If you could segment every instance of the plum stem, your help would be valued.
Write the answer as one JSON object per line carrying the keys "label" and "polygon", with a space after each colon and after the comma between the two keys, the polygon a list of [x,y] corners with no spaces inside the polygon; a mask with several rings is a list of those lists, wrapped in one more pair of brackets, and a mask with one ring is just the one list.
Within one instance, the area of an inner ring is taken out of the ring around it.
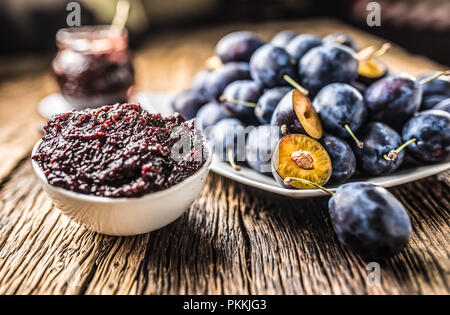
{"label": "plum stem", "polygon": [[288,75],[286,74],[284,74],[283,77],[284,80],[290,84],[295,88],[301,92],[302,94],[307,95],[309,94],[309,91],[303,87],[297,82]]}
{"label": "plum stem", "polygon": [[386,42],[378,49],[375,48],[375,46],[369,46],[361,50],[357,53],[357,57],[360,62],[367,62],[382,56],[383,55],[391,48],[391,44],[387,42]]}
{"label": "plum stem", "polygon": [[212,71],[217,69],[223,65],[222,60],[217,56],[211,56],[206,60],[205,65],[207,69]]}
{"label": "plum stem", "polygon": [[120,31],[124,28],[127,21],[129,15],[130,3],[128,0],[121,0],[117,2],[115,15],[111,24],[112,26],[117,27]]}
{"label": "plum stem", "polygon": [[446,76],[450,75],[450,70],[448,70],[444,71],[438,72],[423,79],[416,83],[418,87],[419,86],[423,85],[442,76]]}
{"label": "plum stem", "polygon": [[343,125],[349,134],[353,139],[356,143],[358,147],[358,148],[362,149],[364,145],[364,143],[357,138],[353,132],[348,124]]}
{"label": "plum stem", "polygon": [[227,98],[223,96],[221,96],[220,99],[220,101],[224,102],[228,102],[233,104],[240,105],[253,108],[257,106],[258,104],[256,103],[239,100],[231,98]]}
{"label": "plum stem", "polygon": [[418,140],[416,139],[418,138],[413,138],[404,143],[399,147],[395,150],[390,151],[387,155],[385,154],[383,155],[384,159],[388,160],[389,161],[395,161],[399,153],[403,150],[410,144]]}
{"label": "plum stem", "polygon": [[388,42],[387,42],[383,44],[380,49],[379,49],[372,54],[371,59],[374,59],[380,57],[386,53],[391,47],[391,44]]}
{"label": "plum stem", "polygon": [[227,154],[228,160],[230,164],[236,171],[240,171],[241,170],[240,166],[237,165],[234,160],[234,155],[233,148],[232,150],[231,148],[227,150]]}
{"label": "plum stem", "polygon": [[344,35],[345,34],[340,33],[342,34],[338,34],[338,35],[335,39],[334,43],[339,44],[341,44],[341,46],[344,42],[345,44],[346,38]]}
{"label": "plum stem", "polygon": [[335,194],[331,191],[327,189],[322,186],[308,180],[296,177],[287,177],[284,179],[284,183],[287,185],[291,185],[292,182],[302,182],[300,183],[311,185],[331,195],[333,195]]}

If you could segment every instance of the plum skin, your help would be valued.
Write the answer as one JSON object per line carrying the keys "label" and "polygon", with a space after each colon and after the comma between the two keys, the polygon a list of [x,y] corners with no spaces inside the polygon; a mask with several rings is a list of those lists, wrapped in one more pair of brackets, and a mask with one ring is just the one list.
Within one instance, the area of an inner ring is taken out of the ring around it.
{"label": "plum skin", "polygon": [[221,105],[215,101],[212,101],[202,106],[199,110],[196,115],[196,125],[200,130],[205,131],[209,127],[213,126],[217,122],[225,118],[229,117],[229,115]]}
{"label": "plum skin", "polygon": [[245,125],[239,120],[235,118],[225,118],[216,123],[209,134],[208,141],[212,148],[213,153],[223,161],[229,161],[228,154],[228,150],[232,148],[234,162],[239,163],[245,162],[245,152],[246,130]]}
{"label": "plum skin", "polygon": [[295,79],[297,78],[296,65],[295,59],[287,53],[285,49],[269,44],[267,44],[257,49],[250,60],[250,72],[253,79],[261,83],[268,88],[287,85],[287,83],[282,76],[286,74]]}
{"label": "plum skin", "polygon": [[230,62],[225,64],[217,69],[209,73],[207,79],[203,85],[204,94],[211,99],[218,99],[219,96],[221,96],[225,88],[232,82],[239,80],[247,80],[251,79],[250,75],[250,71],[249,64],[244,62]]}
{"label": "plum skin", "polygon": [[323,87],[332,83],[351,83],[358,77],[358,61],[354,52],[348,47],[341,45],[323,45],[314,48],[307,52],[300,61],[298,69],[300,78],[300,84],[310,92],[314,96]]}
{"label": "plum skin", "polygon": [[319,115],[326,130],[327,130],[331,133],[343,138],[348,138],[350,135],[344,127],[347,123],[353,132],[357,131],[365,121],[367,116],[367,112],[362,95],[353,87],[347,84],[339,83],[334,83],[328,85],[321,89],[313,101],[313,105],[316,111]]}
{"label": "plum skin", "polygon": [[405,74],[398,75],[390,75],[377,81],[368,87],[365,92],[364,97],[369,113],[369,119],[373,121],[379,121],[387,124],[391,127],[400,131],[404,123],[418,111],[420,107],[422,96],[422,90],[420,86],[417,86],[415,78]]}
{"label": "plum skin", "polygon": [[386,160],[383,156],[396,149],[402,144],[402,140],[400,136],[396,131],[385,124],[380,122],[371,122],[364,127],[358,134],[360,140],[364,143],[364,147],[361,149],[352,144],[357,161],[357,169],[362,173],[375,176],[391,173],[398,169],[403,162],[405,155],[404,150],[400,152],[395,160]]}
{"label": "plum skin", "polygon": [[260,173],[268,175],[272,175],[271,157],[273,151],[276,147],[280,138],[279,128],[275,128],[269,125],[262,125],[252,129],[248,134],[246,142],[246,161],[249,166]]}
{"label": "plum skin", "polygon": [[266,124],[270,123],[273,113],[278,104],[283,97],[292,90],[290,87],[274,87],[276,88],[267,89],[262,95],[259,99],[257,103],[257,107],[255,107],[255,115],[262,124]]}
{"label": "plum skin", "polygon": [[280,127],[286,124],[287,132],[289,133],[308,134],[305,130],[297,116],[294,110],[292,101],[293,97],[293,88],[291,91],[286,94],[280,101],[274,111],[270,123],[272,126],[276,126]]}
{"label": "plum skin", "polygon": [[225,109],[230,115],[235,117],[239,119],[248,125],[258,125],[259,123],[255,115],[255,109],[251,107],[230,102],[225,101],[227,98],[235,100],[248,102],[252,103],[256,103],[260,97],[263,89],[262,85],[258,82],[250,80],[239,80],[233,82],[226,87],[223,93],[224,100],[223,105]]}
{"label": "plum skin", "polygon": [[314,35],[308,34],[301,34],[292,39],[285,47],[286,51],[297,60],[299,60],[310,50],[315,47],[322,45],[322,40],[318,37]]}
{"label": "plum skin", "polygon": [[280,47],[285,48],[288,43],[294,38],[297,36],[297,35],[298,34],[291,30],[282,30],[273,37],[270,42],[272,45]]}
{"label": "plum skin", "polygon": [[434,108],[436,105],[443,101],[447,99],[448,97],[444,95],[438,95],[431,94],[433,95],[423,95],[422,99],[422,103],[420,108],[422,111]]}
{"label": "plum skin", "polygon": [[328,184],[339,184],[344,182],[348,180],[354,173],[356,169],[356,158],[349,144],[342,139],[339,138],[332,135],[327,134],[319,140],[319,141],[328,153],[330,157],[332,165],[332,173]]}
{"label": "plum skin", "polygon": [[423,162],[430,163],[440,162],[445,160],[448,158],[450,151],[450,114],[444,111],[438,110],[429,110],[420,113],[410,119],[405,125],[402,132],[402,137],[405,142],[413,138],[418,140],[408,145],[407,152],[417,159]]}
{"label": "plum skin", "polygon": [[211,71],[207,70],[204,70],[197,72],[192,81],[191,86],[192,89],[200,90],[201,92],[205,94],[204,87],[209,75]]}
{"label": "plum skin", "polygon": [[243,61],[248,62],[256,49],[265,44],[264,42],[260,37],[253,33],[248,31],[236,31],[238,32],[233,32],[226,35],[221,39],[218,42],[215,48],[215,54],[221,59],[223,63],[234,61]]}
{"label": "plum skin", "polygon": [[[424,96],[433,95],[445,95],[446,97],[450,97],[450,80],[448,80],[442,77],[441,77],[427,83],[422,86],[423,94]],[[429,76],[435,74],[433,73],[429,73],[423,75],[418,78],[419,81],[428,77]]]}
{"label": "plum skin", "polygon": [[400,252],[407,244],[411,236],[411,223],[403,205],[390,192],[383,188],[368,183],[358,182],[342,184],[328,202],[330,215],[334,230],[338,238],[350,248],[365,258],[374,259],[383,259],[391,257]]}
{"label": "plum skin", "polygon": [[328,45],[331,44],[339,44],[338,41],[339,37],[343,37],[344,41],[340,44],[348,47],[355,51],[358,51],[359,49],[354,40],[347,33],[343,32],[336,32],[338,33],[333,33],[326,36],[322,39],[323,43]]}
{"label": "plum skin", "polygon": [[433,107],[433,109],[438,110],[442,110],[447,112],[450,113],[450,98],[446,98],[446,99],[440,102]]}
{"label": "plum skin", "polygon": [[185,120],[189,120],[195,117],[195,116],[198,111],[203,105],[207,103],[207,99],[200,90],[190,89],[181,92],[176,96],[172,102],[172,107],[174,111],[179,113]]}

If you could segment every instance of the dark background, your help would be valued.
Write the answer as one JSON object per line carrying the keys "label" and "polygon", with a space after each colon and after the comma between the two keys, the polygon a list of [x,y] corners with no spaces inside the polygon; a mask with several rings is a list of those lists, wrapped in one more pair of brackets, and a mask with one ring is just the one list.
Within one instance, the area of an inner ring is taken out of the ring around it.
{"label": "dark background", "polygon": [[[157,33],[174,32],[180,29],[206,27],[213,24],[223,24],[237,22],[249,22],[260,23],[270,20],[295,20],[312,17],[325,16],[337,18],[355,26],[385,38],[402,46],[411,52],[427,56],[445,65],[450,65],[450,0],[381,0],[376,2],[381,3],[381,27],[368,27],[366,21],[368,0],[321,1],[317,0],[132,0],[132,9],[128,26],[130,31],[131,45],[136,48],[146,37]],[[2,41],[0,48],[0,55],[47,53],[55,51],[55,34],[58,29],[66,26],[66,4],[71,1],[61,0],[42,0],[38,1],[22,0],[2,0],[0,7],[0,34]],[[82,6],[82,25],[93,24],[106,24],[112,21],[116,0],[81,0],[77,2]]]}

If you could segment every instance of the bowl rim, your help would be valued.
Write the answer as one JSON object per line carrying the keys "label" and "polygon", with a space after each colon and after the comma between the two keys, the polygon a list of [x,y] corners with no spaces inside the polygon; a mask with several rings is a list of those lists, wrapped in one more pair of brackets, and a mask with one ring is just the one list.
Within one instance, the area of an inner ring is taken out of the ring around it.
{"label": "bowl rim", "polygon": [[[194,173],[182,181],[163,190],[154,192],[151,192],[139,197],[118,197],[118,198],[90,195],[72,191],[50,184],[37,162],[31,158],[32,168],[39,179],[44,183],[48,185],[51,189],[68,197],[89,202],[108,203],[121,203],[133,201],[149,199],[166,195],[173,193],[183,186],[192,182],[204,173],[210,170],[212,162],[213,156],[211,149],[207,142],[203,140],[203,146],[206,148],[207,158],[203,166]],[[43,141],[39,139],[33,148],[31,157],[36,153]]]}

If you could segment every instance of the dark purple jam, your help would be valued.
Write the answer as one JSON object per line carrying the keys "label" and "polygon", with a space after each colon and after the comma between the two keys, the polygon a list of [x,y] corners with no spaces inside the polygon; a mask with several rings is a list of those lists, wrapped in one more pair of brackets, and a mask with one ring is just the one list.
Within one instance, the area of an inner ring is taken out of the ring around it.
{"label": "dark purple jam", "polygon": [[182,181],[196,172],[205,162],[205,155],[201,134],[194,126],[194,121],[186,121],[178,114],[167,117],[146,112],[137,104],[117,104],[115,105],[81,111],[75,111],[52,117],[45,126],[41,146],[33,157],[43,171],[50,184],[69,190],[86,194],[107,197],[136,197],[165,189]]}
{"label": "dark purple jam", "polygon": [[127,34],[124,30],[116,31],[109,26],[88,26],[63,29],[57,33],[57,43],[59,50],[52,63],[52,70],[64,97],[75,109],[96,108],[104,104],[111,104],[127,102],[131,90],[134,85],[134,69],[131,56],[127,44]]}

